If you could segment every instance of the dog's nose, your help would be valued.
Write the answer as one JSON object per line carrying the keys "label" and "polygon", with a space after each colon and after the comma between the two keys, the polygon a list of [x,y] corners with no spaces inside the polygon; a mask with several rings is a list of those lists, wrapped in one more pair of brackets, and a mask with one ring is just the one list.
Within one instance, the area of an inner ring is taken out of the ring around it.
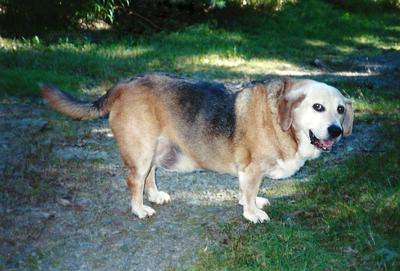
{"label": "dog's nose", "polygon": [[342,134],[342,130],[339,126],[335,125],[332,125],[328,127],[328,132],[331,138],[336,138]]}

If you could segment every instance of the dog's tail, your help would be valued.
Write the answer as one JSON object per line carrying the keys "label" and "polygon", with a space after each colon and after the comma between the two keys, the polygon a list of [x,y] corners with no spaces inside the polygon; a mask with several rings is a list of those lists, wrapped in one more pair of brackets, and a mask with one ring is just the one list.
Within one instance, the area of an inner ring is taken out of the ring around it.
{"label": "dog's tail", "polygon": [[42,95],[48,102],[51,107],[58,111],[75,119],[82,119],[80,120],[97,118],[106,114],[110,112],[110,108],[112,104],[115,100],[119,93],[119,89],[115,87],[110,89],[107,93],[95,101],[93,102],[87,102],[81,101],[70,95],[64,91],[53,85],[49,84],[38,84],[42,90]]}

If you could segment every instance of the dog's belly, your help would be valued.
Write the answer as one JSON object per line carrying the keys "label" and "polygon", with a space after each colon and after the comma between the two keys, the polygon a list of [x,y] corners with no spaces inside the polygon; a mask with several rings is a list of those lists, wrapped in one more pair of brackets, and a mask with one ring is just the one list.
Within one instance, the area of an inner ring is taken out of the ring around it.
{"label": "dog's belly", "polygon": [[189,172],[195,170],[199,168],[195,161],[188,156],[183,153],[177,145],[170,141],[166,138],[160,138],[156,151],[155,162],[156,166],[158,166],[168,170],[182,172]]}

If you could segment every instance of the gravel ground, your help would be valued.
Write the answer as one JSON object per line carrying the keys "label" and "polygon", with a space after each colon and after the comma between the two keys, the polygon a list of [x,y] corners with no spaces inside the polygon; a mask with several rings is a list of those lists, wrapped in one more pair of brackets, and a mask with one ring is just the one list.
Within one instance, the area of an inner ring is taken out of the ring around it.
{"label": "gravel ground", "polygon": [[[198,172],[183,174],[157,170],[159,188],[171,194],[172,202],[164,206],[153,206],[158,213],[153,217],[142,221],[130,214],[129,197],[124,178],[125,170],[120,159],[106,119],[100,119],[88,122],[71,121],[49,110],[41,101],[12,98],[2,98],[0,105],[0,149],[1,153],[0,162],[1,181],[0,186],[0,269],[38,270],[172,270],[185,268],[195,261],[198,252],[217,244],[220,239],[218,228],[221,223],[237,220],[244,221],[241,208],[237,203],[238,182],[235,177],[208,172]],[[373,151],[374,140],[380,132],[377,125],[355,123],[353,134],[350,138],[341,141],[332,152],[319,159],[326,167],[354,153]],[[270,186],[295,181],[305,181],[315,168],[310,162],[292,178],[274,182],[265,178],[260,193],[271,197]]]}

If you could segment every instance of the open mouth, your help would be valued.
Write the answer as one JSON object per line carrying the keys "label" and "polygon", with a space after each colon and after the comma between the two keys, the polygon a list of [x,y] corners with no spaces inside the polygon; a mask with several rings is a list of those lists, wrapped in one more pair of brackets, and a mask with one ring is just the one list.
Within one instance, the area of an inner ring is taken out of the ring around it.
{"label": "open mouth", "polygon": [[332,140],[321,140],[316,137],[311,130],[309,130],[309,134],[311,142],[311,144],[315,146],[321,150],[327,152],[331,151],[332,147],[334,143],[334,141]]}

